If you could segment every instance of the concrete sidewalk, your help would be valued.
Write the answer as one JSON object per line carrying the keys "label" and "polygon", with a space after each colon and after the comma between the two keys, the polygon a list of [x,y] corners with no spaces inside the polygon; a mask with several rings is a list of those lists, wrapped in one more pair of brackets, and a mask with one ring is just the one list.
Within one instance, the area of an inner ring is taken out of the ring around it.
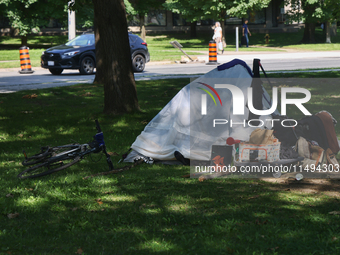
{"label": "concrete sidewalk", "polygon": [[[232,59],[237,58],[241,59],[245,61],[248,60],[252,60],[256,58],[263,60],[275,60],[273,59],[281,60],[298,59],[321,58],[340,58],[340,51],[301,51],[294,50],[290,51],[237,51],[239,52],[233,51],[225,51],[224,54],[217,54],[217,61],[220,63],[226,63]],[[188,55],[193,58],[197,58],[200,61],[205,61],[207,64],[209,61],[209,57],[208,52],[201,52],[205,55]],[[170,64],[175,64],[176,61],[152,61],[148,63],[147,62],[147,66],[161,65]],[[181,59],[178,59],[176,62],[180,62]],[[196,63],[194,62],[187,62],[190,63]],[[340,66],[340,61],[339,62],[339,68]],[[185,58],[189,59],[183,55]]]}
{"label": "concrete sidewalk", "polygon": [[[243,60],[251,60],[257,58],[263,60],[269,60],[278,59],[276,60],[285,59],[297,59],[320,58],[339,58],[339,67],[340,65],[340,51],[326,51],[318,52],[314,51],[310,52],[241,52],[233,52],[225,51],[223,55],[218,53],[217,57],[217,61],[223,63],[229,61],[231,56],[234,58],[239,58]],[[204,60],[209,63],[209,57],[204,55]]]}

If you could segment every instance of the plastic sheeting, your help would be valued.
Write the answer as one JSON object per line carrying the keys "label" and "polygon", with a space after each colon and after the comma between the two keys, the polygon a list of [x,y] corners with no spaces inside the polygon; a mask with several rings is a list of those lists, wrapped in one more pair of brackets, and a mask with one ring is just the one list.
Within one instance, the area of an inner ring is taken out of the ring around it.
{"label": "plastic sheeting", "polygon": [[[234,60],[219,67],[209,72],[182,88],[178,93],[148,124],[132,145],[133,152],[128,155],[124,162],[132,162],[136,155],[142,155],[153,158],[155,160],[175,160],[173,152],[178,151],[182,153],[184,157],[196,160],[209,160],[211,147],[214,144],[221,145],[226,143],[226,139],[230,136],[236,139],[247,140],[252,132],[255,128],[241,125],[236,125],[230,128],[230,120],[240,123],[247,119],[249,111],[247,107],[247,89],[251,86],[252,80],[252,74],[249,67],[242,61],[238,60]],[[231,92],[227,89],[216,89],[221,100],[221,105],[215,94],[211,92],[212,96],[207,95],[207,115],[202,115],[202,107],[201,100],[202,96],[205,92],[198,87],[204,87],[201,83],[209,84],[213,87],[217,84],[226,83],[234,85],[241,89],[245,98],[244,111],[245,115],[233,115],[233,101]],[[223,119],[228,120],[228,124],[224,125],[217,125],[213,129],[212,124],[214,119]],[[265,92],[266,99],[262,98],[264,109],[269,109],[268,100],[271,104],[269,95]],[[261,119],[269,119],[269,116],[261,116]],[[213,102],[212,95],[216,100]]]}

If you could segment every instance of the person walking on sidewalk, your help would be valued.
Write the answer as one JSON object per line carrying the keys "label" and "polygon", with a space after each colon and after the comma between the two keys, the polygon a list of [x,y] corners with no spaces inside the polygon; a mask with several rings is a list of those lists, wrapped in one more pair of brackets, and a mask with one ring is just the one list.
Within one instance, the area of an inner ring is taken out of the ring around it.
{"label": "person walking on sidewalk", "polygon": [[220,49],[222,51],[222,55],[224,52],[222,40],[222,29],[220,23],[221,22],[216,22],[215,25],[214,33],[213,38],[215,40],[216,44],[216,53],[218,53],[218,49]]}
{"label": "person walking on sidewalk", "polygon": [[246,47],[250,46],[249,45],[249,39],[248,35],[251,36],[251,33],[250,32],[247,23],[248,25],[248,21],[247,18],[244,22],[242,30],[242,35],[245,36],[246,40]]}

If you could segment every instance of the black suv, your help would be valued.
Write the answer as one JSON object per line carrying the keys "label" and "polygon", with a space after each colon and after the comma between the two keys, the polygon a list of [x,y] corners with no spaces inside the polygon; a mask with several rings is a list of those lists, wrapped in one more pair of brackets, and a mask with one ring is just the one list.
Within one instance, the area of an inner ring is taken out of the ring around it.
{"label": "black suv", "polygon": [[[41,67],[48,69],[52,74],[57,75],[61,74],[64,69],[79,69],[80,74],[92,74],[96,65],[95,52],[95,37],[93,33],[86,33],[75,38],[64,44],[50,48],[43,52],[41,58]],[[139,36],[129,33],[129,38],[133,68],[134,72],[141,72],[145,69],[145,64],[150,61],[150,56],[148,50],[147,45]]]}

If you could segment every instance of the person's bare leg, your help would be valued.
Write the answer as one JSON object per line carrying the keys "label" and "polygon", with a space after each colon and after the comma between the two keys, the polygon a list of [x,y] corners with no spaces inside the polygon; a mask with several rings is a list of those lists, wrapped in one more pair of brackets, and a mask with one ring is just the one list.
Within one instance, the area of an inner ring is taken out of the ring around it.
{"label": "person's bare leg", "polygon": [[215,41],[216,41],[216,52],[218,55],[218,45],[221,40],[220,37],[217,37]]}

